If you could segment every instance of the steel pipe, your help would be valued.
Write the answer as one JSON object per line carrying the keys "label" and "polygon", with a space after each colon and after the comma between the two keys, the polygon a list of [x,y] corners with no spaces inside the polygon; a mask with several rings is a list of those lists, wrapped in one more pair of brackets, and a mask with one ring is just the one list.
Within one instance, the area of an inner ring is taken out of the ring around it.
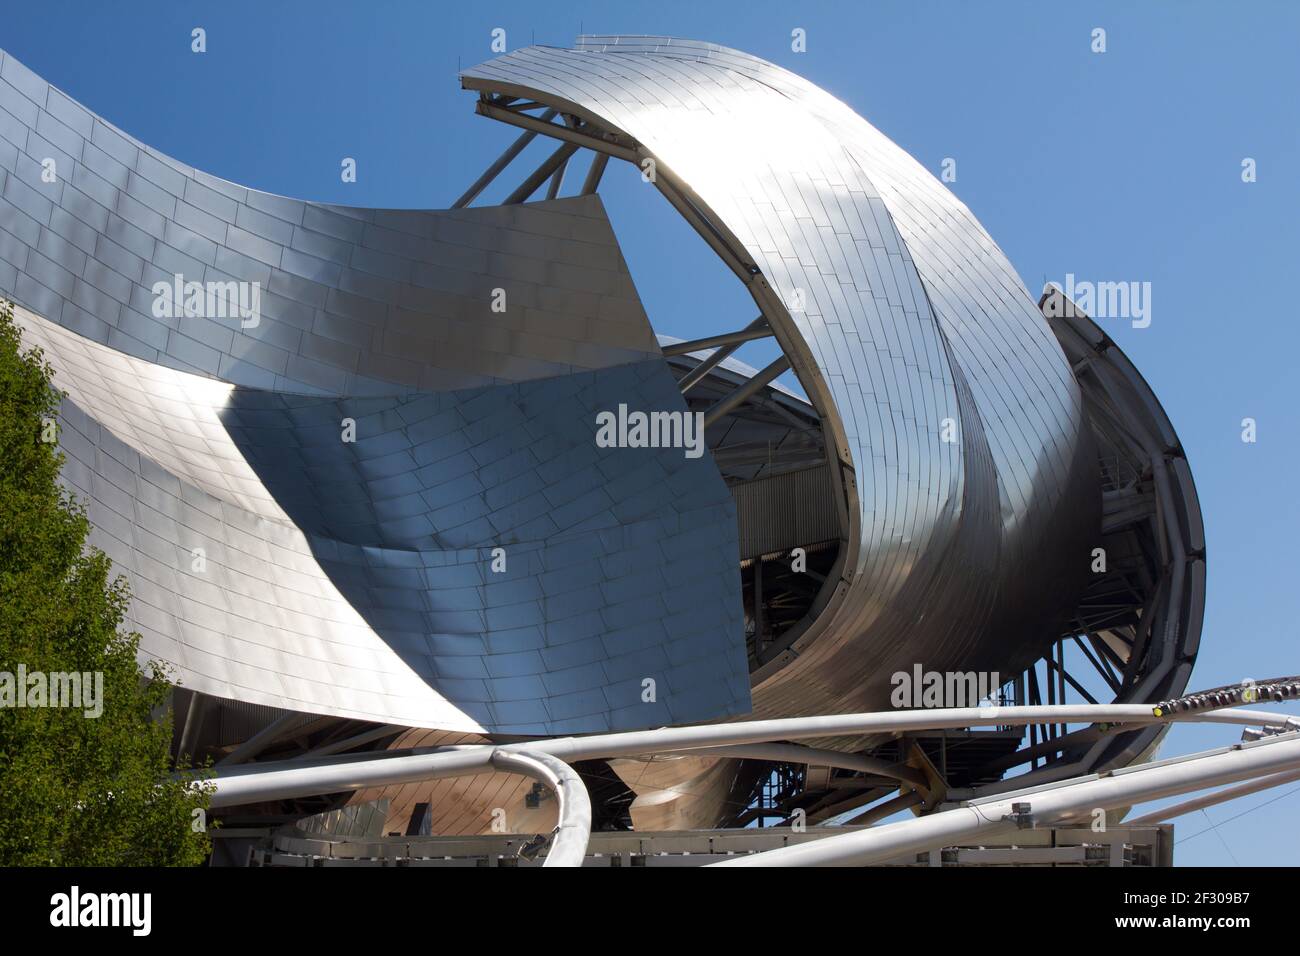
{"label": "steel pipe", "polygon": [[682,355],[726,345],[743,343],[772,336],[774,332],[767,326],[765,318],[761,317],[742,330],[714,335],[694,340],[669,344],[662,347],[662,351],[665,356]]}
{"label": "steel pipe", "polygon": [[281,715],[265,727],[246,740],[217,762],[216,766],[231,766],[239,764],[256,756],[269,746],[291,731],[299,728],[310,720],[309,716],[293,712],[289,712]]}
{"label": "steel pipe", "polygon": [[[793,718],[706,725],[530,741],[511,745],[511,750],[550,754],[566,761],[642,755],[703,748],[828,736],[1033,723],[1086,722],[1160,723],[1187,720],[1284,727],[1289,716],[1264,712],[1205,712],[1156,718],[1148,705],[1057,705],[919,710]],[[283,799],[481,772],[491,766],[492,745],[467,746],[336,756],[322,759],[235,766],[213,777],[212,808],[276,799]]]}
{"label": "steel pipe", "polygon": [[579,147],[571,143],[564,143],[558,148],[502,202],[502,205],[510,205],[525,202],[541,185],[549,177],[555,173]]}
{"label": "steel pipe", "polygon": [[751,396],[759,392],[781,374],[792,367],[789,358],[783,355],[758,372],[747,382],[710,407],[704,414],[703,424],[708,427],[742,404]]}
{"label": "steel pipe", "polygon": [[1144,826],[1158,823],[1246,795],[1300,779],[1300,770],[1269,775],[1259,780],[1246,783],[1164,808],[1124,822],[1126,826]]}
{"label": "steel pipe", "polygon": [[855,825],[867,826],[896,813],[924,803],[925,799],[921,793],[912,790],[912,792],[900,794],[875,806],[869,808],[846,822],[845,825],[851,826]]}
{"label": "steel pipe", "polygon": [[[717,348],[686,373],[678,382],[679,391],[684,395],[707,376],[710,372],[737,351],[743,343],[733,342]],[[748,326],[746,330],[767,326],[767,319],[761,315]]]}
{"label": "steel pipe", "polygon": [[609,160],[609,154],[597,152],[593,154],[592,161],[579,195],[589,195],[595,193],[598,187]]}
{"label": "steel pipe", "polygon": [[883,862],[908,853],[937,849],[962,840],[1012,835],[1020,828],[1013,805],[1028,804],[1032,822],[1048,824],[1067,822],[1100,810],[1112,809],[1265,774],[1283,777],[1285,771],[1300,767],[1300,736],[1289,734],[1219,751],[1212,751],[1116,772],[1075,783],[1045,787],[1003,795],[928,816],[769,851],[710,865],[717,866],[857,866]]}
{"label": "steel pipe", "polygon": [[[520,152],[539,134],[537,130],[527,130],[516,139],[514,143],[501,154],[450,208],[463,208],[473,201]],[[542,114],[541,121],[548,122],[557,113],[553,108]]]}
{"label": "steel pipe", "polygon": [[590,837],[591,809],[589,796],[580,777],[570,766],[557,758],[545,753],[528,753],[505,747],[493,749],[491,760],[492,766],[503,771],[527,776],[544,784],[555,793],[558,805],[558,820],[543,867],[581,867]]}

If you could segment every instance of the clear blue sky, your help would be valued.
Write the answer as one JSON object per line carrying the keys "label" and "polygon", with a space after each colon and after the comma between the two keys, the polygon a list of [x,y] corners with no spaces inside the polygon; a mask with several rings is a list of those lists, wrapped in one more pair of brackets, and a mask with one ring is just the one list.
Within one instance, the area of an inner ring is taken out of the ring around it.
{"label": "clear blue sky", "polygon": [[[490,30],[504,27],[510,50],[534,42],[567,46],[579,31],[668,34],[722,42],[787,66],[837,95],[936,173],[944,156],[958,160],[956,190],[1006,252],[1032,290],[1062,276],[1152,282],[1152,324],[1141,331],[1114,320],[1106,328],[1154,386],[1176,426],[1193,467],[1208,527],[1209,602],[1194,687],[1300,672],[1297,492],[1300,452],[1295,365],[1300,333],[1285,301],[1300,245],[1299,4],[962,2],[746,3],[280,2],[77,4],[48,1],[6,6],[0,45],[44,77],[139,139],[216,175],[275,193],[363,206],[446,207],[512,138],[508,129],[473,114],[473,95],[458,90],[457,69],[490,58]],[[748,322],[753,303],[671,211],[627,170],[611,170],[602,191],[652,320],[660,332],[692,336]],[[1300,863],[1300,787],[1285,787],[1178,821],[1177,859],[1184,864]],[[1163,753],[1179,753],[1231,742],[1231,730],[1177,729]],[[357,184],[341,184],[338,163],[346,155],[360,163]],[[207,29],[208,53],[190,53],[190,29]],[[1107,53],[1089,52],[1092,28],[1107,29]],[[1258,443],[1240,441],[1240,421],[1258,419]],[[1244,157],[1258,161],[1258,182],[1240,181]],[[791,52],[790,31],[807,30],[807,53]]]}

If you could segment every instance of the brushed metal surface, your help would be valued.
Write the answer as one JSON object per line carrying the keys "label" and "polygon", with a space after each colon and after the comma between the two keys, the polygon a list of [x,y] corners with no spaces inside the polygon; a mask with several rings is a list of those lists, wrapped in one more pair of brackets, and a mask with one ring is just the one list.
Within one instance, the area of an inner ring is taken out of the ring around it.
{"label": "brushed metal surface", "polygon": [[[95,545],[105,550],[133,584],[130,625],[142,633],[142,655],[166,662],[189,690],[276,707],[455,731],[558,735],[688,722],[745,712],[749,706],[734,505],[710,457],[687,458],[680,448],[600,448],[595,441],[597,413],[619,407],[685,412],[596,195],[509,207],[436,212],[352,209],[267,196],[184,167],[124,135],[0,53],[0,294],[15,300],[27,340],[43,347],[67,396],[62,415],[66,481],[88,502]],[[179,274],[184,280],[258,283],[263,311],[255,324],[209,315],[158,316],[153,285]],[[55,182],[42,181],[46,158],[54,158]]]}
{"label": "brushed metal surface", "polygon": [[[710,455],[686,460],[679,449],[597,449],[592,417],[619,404],[684,411],[598,197],[447,211],[359,210],[273,197],[207,176],[137,143],[0,53],[0,294],[16,299],[25,331],[45,348],[69,397],[64,407],[66,478],[90,502],[97,543],[130,575],[138,596],[132,612],[149,654],[177,666],[191,689],[255,703],[467,733],[556,734],[682,723],[749,713],[763,717],[873,710],[885,705],[891,673],[909,668],[1018,671],[1056,641],[1079,600],[1102,522],[1098,452],[1078,382],[1051,327],[997,245],[964,205],[916,161],[841,102],[789,71],[720,45],[654,37],[582,37],[574,50],[530,46],[462,73],[466,88],[525,97],[613,132],[683,188],[753,270],[755,297],[825,428],[831,466],[781,479],[800,500],[748,502],[772,534],[746,537],[746,551],[826,538],[843,508],[841,562],[812,621],[746,673],[736,508]],[[637,812],[647,819],[704,821],[731,788],[735,770],[707,760],[618,768],[647,784]],[[228,320],[154,317],[151,286],[178,273],[197,280],[259,282],[264,312],[253,329]],[[799,490],[828,476],[833,509]],[[204,546],[214,573],[190,573],[192,548]],[[508,572],[489,572],[494,547],[508,549]],[[641,700],[643,678],[659,680],[657,701]],[[43,160],[55,159],[59,180],[42,182]],[[499,288],[511,305],[501,314],[488,306]],[[351,419],[357,440],[339,442],[340,423]]]}
{"label": "brushed metal surface", "polygon": [[851,110],[802,78],[754,57],[710,43],[654,37],[582,37],[574,49],[528,46],[463,72],[462,84],[471,90],[526,97],[612,132],[693,192],[705,217],[735,237],[764,286],[776,291],[783,305],[766,311],[836,447],[851,524],[840,589],[815,622],[780,656],[755,674],[754,711],[757,716],[840,712],[877,706],[887,697],[889,675],[918,661],[933,669],[1023,667],[1055,639],[1085,579],[1088,542],[1099,510],[1096,459],[1077,384],[1047,323],[1001,251],[962,203],[917,162]]}

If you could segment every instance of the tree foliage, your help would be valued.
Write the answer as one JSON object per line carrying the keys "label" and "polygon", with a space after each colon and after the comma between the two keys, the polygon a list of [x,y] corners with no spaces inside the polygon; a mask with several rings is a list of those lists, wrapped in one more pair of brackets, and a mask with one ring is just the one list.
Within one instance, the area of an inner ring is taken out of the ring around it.
{"label": "tree foliage", "polygon": [[140,635],[123,629],[130,594],[124,577],[111,577],[111,560],[85,543],[90,527],[84,506],[58,480],[64,457],[53,440],[61,395],[53,385],[53,371],[38,348],[23,351],[12,305],[0,301],[0,672],[15,680],[21,664],[28,673],[103,673],[102,714],[90,718],[79,708],[0,705],[0,865],[195,865],[209,853],[209,837],[193,821],[205,819],[211,785],[171,763],[172,722],[168,707],[170,683],[157,663],[142,674],[136,662]]}

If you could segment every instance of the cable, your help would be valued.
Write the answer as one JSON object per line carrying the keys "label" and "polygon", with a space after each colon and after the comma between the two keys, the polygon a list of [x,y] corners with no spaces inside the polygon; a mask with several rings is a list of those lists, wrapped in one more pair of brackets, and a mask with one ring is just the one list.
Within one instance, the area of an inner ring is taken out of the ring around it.
{"label": "cable", "polygon": [[[1241,812],[1220,822],[1217,826],[1221,826],[1227,823],[1232,822],[1254,811],[1281,800],[1300,791],[1300,786]],[[1175,841],[1176,845],[1187,842],[1210,831],[1213,827]]]}

